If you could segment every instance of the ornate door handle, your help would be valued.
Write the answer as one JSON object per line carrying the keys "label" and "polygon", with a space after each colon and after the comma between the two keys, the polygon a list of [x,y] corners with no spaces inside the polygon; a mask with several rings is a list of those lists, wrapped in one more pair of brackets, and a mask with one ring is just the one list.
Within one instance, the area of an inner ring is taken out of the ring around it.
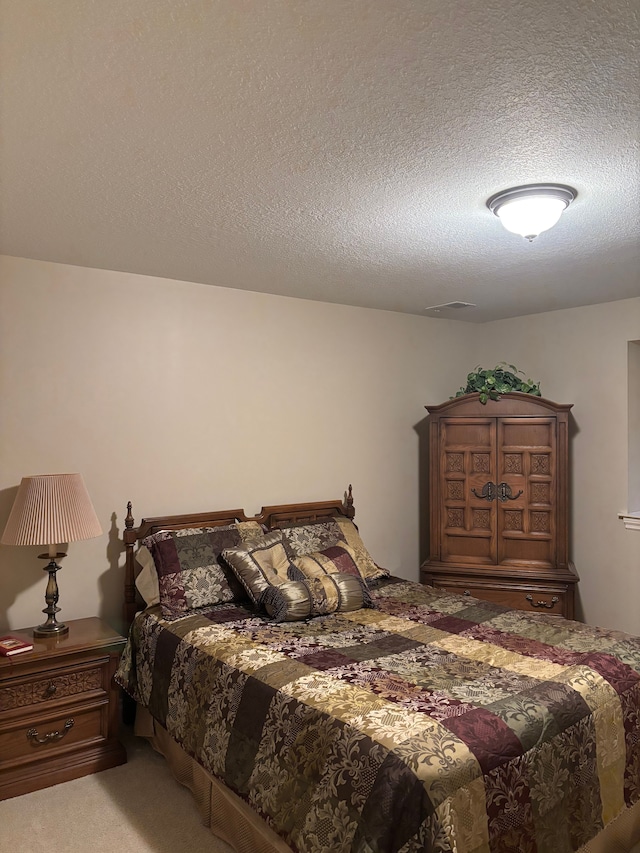
{"label": "ornate door handle", "polygon": [[33,728],[29,729],[26,734],[27,740],[31,741],[38,744],[44,744],[53,741],[62,739],[74,725],[74,720],[71,718],[65,722],[62,732],[58,731],[49,732],[42,737],[39,737],[37,729]]}
{"label": "ornate door handle", "polygon": [[496,499],[496,486],[491,480],[483,485],[480,493],[477,492],[475,488],[470,489],[477,498],[491,502]]}
{"label": "ornate door handle", "polygon": [[509,500],[515,500],[523,494],[523,489],[519,490],[516,495],[513,495],[511,487],[504,481],[496,485],[491,481],[484,484],[480,493],[474,488],[470,490],[477,498],[491,502],[496,499],[502,502]]}
{"label": "ornate door handle", "polygon": [[517,494],[513,496],[511,487],[507,483],[503,481],[496,487],[498,490],[497,498],[502,502],[505,502],[507,500],[516,500],[519,496],[523,494],[523,489],[519,490]]}
{"label": "ornate door handle", "polygon": [[543,607],[549,609],[553,609],[559,600],[559,596],[553,596],[550,603],[543,600],[534,601],[532,594],[528,594],[524,597],[535,607]]}

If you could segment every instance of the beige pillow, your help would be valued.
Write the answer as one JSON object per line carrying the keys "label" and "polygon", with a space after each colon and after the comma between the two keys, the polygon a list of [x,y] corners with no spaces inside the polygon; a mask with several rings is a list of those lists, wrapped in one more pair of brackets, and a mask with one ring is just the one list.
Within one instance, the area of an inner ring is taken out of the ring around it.
{"label": "beige pillow", "polygon": [[148,607],[160,603],[158,577],[156,572],[153,558],[149,550],[146,546],[141,546],[135,554],[135,559],[141,568],[135,579],[135,586]]}
{"label": "beige pillow", "polygon": [[384,578],[389,577],[390,573],[387,569],[381,567],[376,564],[370,555],[361,538],[358,530],[354,523],[349,519],[341,517],[336,517],[335,521],[341,530],[346,542],[354,552],[356,561],[360,572],[368,583],[373,583]]}

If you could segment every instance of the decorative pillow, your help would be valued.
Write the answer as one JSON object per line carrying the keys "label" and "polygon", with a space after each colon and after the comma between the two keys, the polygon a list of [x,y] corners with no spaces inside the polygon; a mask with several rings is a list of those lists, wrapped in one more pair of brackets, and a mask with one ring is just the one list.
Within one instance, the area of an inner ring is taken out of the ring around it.
{"label": "decorative pillow", "polygon": [[242,600],[246,598],[234,575],[220,557],[224,549],[264,536],[259,522],[250,521],[217,527],[190,528],[160,531],[144,539],[142,543],[151,553],[158,580],[160,605],[170,614],[184,613],[194,608],[225,602]]}
{"label": "decorative pillow", "polygon": [[336,572],[324,576],[311,578],[304,582],[308,588],[312,599],[312,615],[330,613],[338,611],[345,612],[361,609],[364,605],[365,586],[360,579],[350,574]]}
{"label": "decorative pillow", "polygon": [[278,585],[268,585],[263,591],[261,600],[265,610],[275,621],[301,621],[311,616],[311,596],[307,585],[300,581],[286,581]]}
{"label": "decorative pillow", "polygon": [[354,523],[349,519],[341,517],[337,517],[336,522],[342,533],[344,538],[349,546],[355,552],[357,565],[361,573],[369,585],[373,585],[380,580],[389,577],[390,573],[388,569],[378,566],[371,557],[360,536],[358,529]]}
{"label": "decorative pillow", "polygon": [[294,580],[310,580],[321,579],[328,575],[338,574],[353,576],[361,587],[363,595],[363,603],[365,607],[374,607],[366,581],[361,572],[358,563],[358,555],[346,542],[330,546],[318,552],[297,557],[293,559],[290,575]]}
{"label": "decorative pillow", "polygon": [[160,599],[159,594],[159,583],[152,555],[146,546],[141,546],[135,554],[135,560],[141,568],[135,579],[135,586],[148,607],[159,603]]}
{"label": "decorative pillow", "polygon": [[298,621],[310,617],[332,613],[336,611],[351,611],[363,608],[363,586],[360,580],[349,574],[335,573],[300,581],[286,581],[278,585],[270,586],[262,595],[262,602],[268,614],[276,621]]}
{"label": "decorative pillow", "polygon": [[287,582],[290,565],[290,558],[280,530],[275,530],[253,541],[237,547],[224,549],[222,557],[229,565],[253,602],[257,607],[261,606],[264,593],[272,586]]}
{"label": "decorative pillow", "polygon": [[346,543],[355,552],[357,565],[361,574],[365,579],[367,583],[373,585],[376,581],[388,577],[391,573],[386,569],[378,566],[371,557],[364,544],[354,523],[349,519],[339,516],[329,519],[325,519],[313,522],[286,524],[278,525],[284,535],[286,544],[294,556],[300,556],[321,551],[329,546]]}
{"label": "decorative pillow", "polygon": [[324,519],[316,522],[290,523],[278,525],[278,529],[282,530],[284,542],[294,557],[319,551],[324,548],[335,544],[340,541],[346,541],[340,528],[334,519]]}

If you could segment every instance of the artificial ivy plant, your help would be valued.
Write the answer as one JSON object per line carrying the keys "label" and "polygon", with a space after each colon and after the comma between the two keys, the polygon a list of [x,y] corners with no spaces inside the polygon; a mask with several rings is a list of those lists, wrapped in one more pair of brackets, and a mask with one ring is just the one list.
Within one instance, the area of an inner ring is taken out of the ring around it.
{"label": "artificial ivy plant", "polygon": [[540,383],[535,383],[531,380],[526,378],[520,378],[519,373],[524,377],[524,373],[513,365],[501,362],[492,369],[487,369],[477,366],[474,371],[468,374],[466,385],[459,389],[455,396],[456,398],[468,393],[479,392],[479,402],[486,404],[489,399],[498,400],[502,394],[514,391],[541,396]]}

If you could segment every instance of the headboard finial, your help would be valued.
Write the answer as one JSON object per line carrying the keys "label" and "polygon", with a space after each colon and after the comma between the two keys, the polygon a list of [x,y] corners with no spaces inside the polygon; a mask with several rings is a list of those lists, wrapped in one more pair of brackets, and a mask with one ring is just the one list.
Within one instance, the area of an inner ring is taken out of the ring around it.
{"label": "headboard finial", "polygon": [[126,530],[132,529],[134,525],[134,518],[132,514],[132,504],[130,500],[127,504],[127,514],[124,521]]}
{"label": "headboard finial", "polygon": [[345,503],[348,517],[353,518],[355,514],[354,504],[352,492],[352,486],[350,483],[348,487],[348,492],[346,496]]}

